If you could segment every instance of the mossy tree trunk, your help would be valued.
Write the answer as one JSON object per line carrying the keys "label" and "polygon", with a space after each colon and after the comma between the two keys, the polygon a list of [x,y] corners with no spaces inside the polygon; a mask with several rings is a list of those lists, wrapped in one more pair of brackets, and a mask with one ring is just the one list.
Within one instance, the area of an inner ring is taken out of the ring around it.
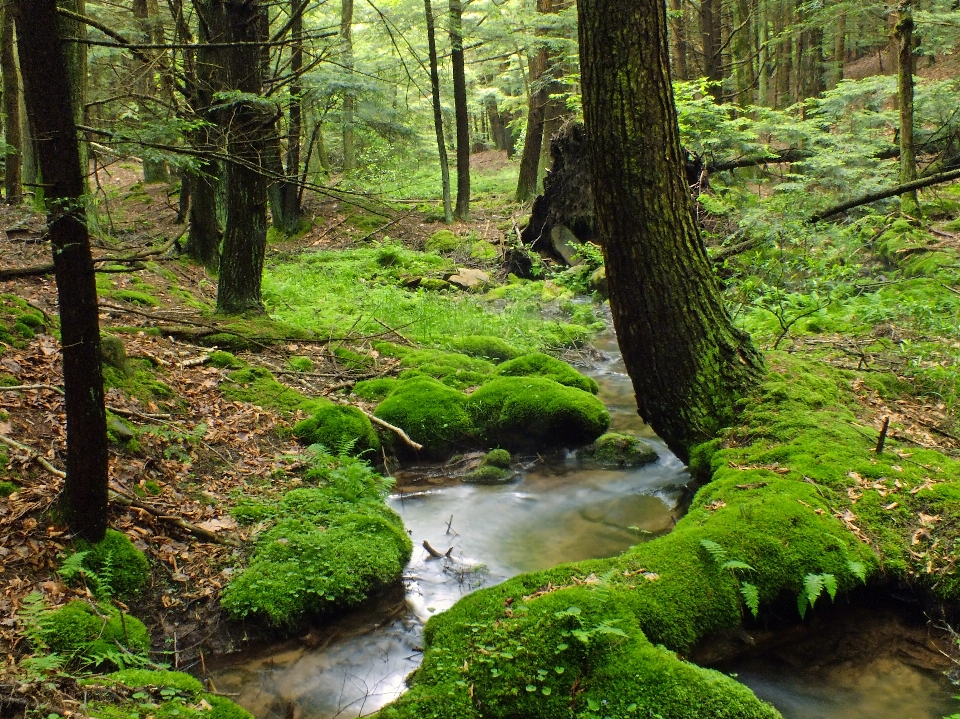
{"label": "mossy tree trunk", "polygon": [[721,29],[722,25],[721,14],[722,6],[720,0],[702,0],[700,4],[701,35],[702,51],[702,73],[707,79],[716,83],[710,90],[711,95],[719,102],[723,99],[722,81],[724,77],[723,72],[722,43]]}
{"label": "mossy tree trunk", "polygon": [[7,6],[15,13],[19,52],[28,114],[31,119],[45,190],[49,239],[52,247],[60,313],[63,373],[67,426],[66,478],[62,498],[64,513],[71,531],[93,542],[103,539],[106,527],[108,476],[108,452],[101,362],[96,283],[85,217],[86,207],[80,148],[74,116],[74,104],[65,45],[60,39],[56,0],[18,0]]}
{"label": "mossy tree trunk", "polygon": [[437,141],[442,183],[442,196],[445,222],[450,223],[453,219],[449,165],[443,126],[438,61],[435,26],[431,0],[424,0],[424,4],[428,45],[429,63],[434,122]]}
{"label": "mossy tree trunk", "polygon": [[[85,124],[85,113],[87,89],[87,46],[81,42],[71,42],[63,44],[63,49],[69,81],[70,94],[75,124],[80,125]],[[58,28],[61,37],[76,38],[82,40],[86,38],[86,25],[80,21],[60,15]],[[78,146],[85,192],[90,189],[87,177],[89,170],[89,152],[86,143],[81,141]],[[59,0],[58,5],[76,14],[85,15],[85,0]]]}
{"label": "mossy tree trunk", "polygon": [[261,285],[266,242],[267,184],[263,169],[267,146],[267,134],[270,130],[267,112],[260,104],[247,98],[262,92],[262,63],[260,43],[264,41],[265,25],[262,6],[256,1],[239,3],[228,0],[214,0],[206,4],[211,35],[222,37],[226,43],[238,44],[217,49],[217,64],[222,70],[225,91],[238,91],[244,95],[215,112],[219,129],[225,136],[228,159],[224,161],[225,217],[216,310],[223,313],[263,312]]}
{"label": "mossy tree trunk", "polygon": [[0,28],[0,69],[2,73],[3,111],[3,123],[4,139],[7,145],[7,153],[5,157],[4,193],[7,204],[18,204],[22,198],[22,140],[20,106],[21,98],[20,81],[16,58],[14,21],[11,12],[6,9],[2,11],[2,28]]}
{"label": "mossy tree trunk", "polygon": [[462,0],[449,0],[451,55],[456,126],[457,164],[457,194],[453,217],[467,222],[470,216],[470,152],[471,148],[466,86],[462,26]]}
{"label": "mossy tree trunk", "polygon": [[[898,51],[898,98],[900,121],[900,183],[905,184],[917,180],[916,153],[914,138],[914,25],[911,0],[905,0],[899,4],[899,16],[895,29]],[[921,214],[916,189],[901,195],[901,214],[916,218]]]}
{"label": "mossy tree trunk", "polygon": [[544,46],[528,58],[530,81],[530,92],[524,146],[521,158],[516,196],[517,202],[526,202],[537,194],[539,159],[542,151],[543,137],[543,127],[547,101],[546,87],[541,84],[542,75],[547,71],[548,53]]}
{"label": "mossy tree trunk", "polygon": [[624,359],[636,391],[640,414],[682,460],[687,460],[691,446],[710,437],[733,420],[736,400],[751,388],[763,371],[762,359],[747,335],[735,328],[725,308],[695,221],[685,175],[670,77],[665,5],[659,0],[579,0],[579,27],[584,111],[599,232],[603,242],[613,317]]}
{"label": "mossy tree trunk", "polygon": [[301,218],[300,189],[299,185],[301,156],[302,122],[302,98],[303,88],[300,78],[303,68],[303,16],[305,0],[290,0],[291,24],[291,47],[290,72],[294,78],[290,83],[287,131],[286,178],[281,188],[282,228],[289,233],[299,231]]}

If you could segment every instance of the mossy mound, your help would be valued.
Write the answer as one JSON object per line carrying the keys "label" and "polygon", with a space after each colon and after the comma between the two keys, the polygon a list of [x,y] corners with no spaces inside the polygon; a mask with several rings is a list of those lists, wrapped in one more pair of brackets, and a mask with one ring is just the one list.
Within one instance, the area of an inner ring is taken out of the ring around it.
{"label": "mossy mound", "polygon": [[337,405],[332,402],[315,408],[311,417],[297,423],[294,428],[294,435],[303,443],[309,445],[319,444],[338,454],[351,454],[359,456],[380,450],[380,440],[369,419],[362,411],[355,407]]}
{"label": "mossy mound", "polygon": [[427,349],[412,352],[401,358],[401,367],[407,368],[398,377],[402,380],[417,376],[426,376],[431,377],[454,389],[463,389],[480,385],[491,376],[495,367],[491,362],[464,354],[447,352],[440,350]]}
{"label": "mossy mound", "polygon": [[498,259],[500,255],[499,251],[496,246],[489,242],[484,240],[480,240],[472,243],[470,250],[470,256],[475,259],[482,261],[490,261]]}
{"label": "mossy mound", "polygon": [[13,294],[0,294],[0,354],[3,350],[2,344],[19,348],[23,346],[38,333],[46,331],[44,315],[31,306],[24,300]]}
{"label": "mossy mound", "polygon": [[557,359],[541,353],[532,353],[503,363],[496,368],[496,374],[500,376],[517,377],[528,377],[532,376],[550,379],[560,384],[576,388],[594,394],[598,393],[599,387],[596,381],[583,375],[568,364]]}
{"label": "mossy mound", "polygon": [[150,578],[149,562],[143,552],[139,550],[125,534],[112,529],[107,529],[105,537],[101,542],[91,544],[83,540],[78,540],[76,546],[78,551],[87,552],[82,562],[83,566],[92,572],[94,576],[89,578],[94,585],[93,589],[98,592],[103,592],[124,601],[131,599],[141,592],[149,582]]}
{"label": "mossy mound", "polygon": [[211,366],[227,369],[239,369],[244,367],[246,364],[230,352],[218,350],[211,353],[208,362]]}
{"label": "mossy mound", "polygon": [[512,459],[510,453],[506,450],[500,448],[489,451],[482,461],[482,464],[505,469],[509,468]]}
{"label": "mossy mound", "polygon": [[465,242],[450,230],[442,229],[435,232],[425,243],[425,249],[427,252],[446,253],[456,252]]}
{"label": "mossy mound", "polygon": [[101,361],[126,375],[132,374],[131,370],[129,366],[125,347],[121,339],[113,335],[107,334],[102,334],[100,340],[100,345]]}
{"label": "mossy mound", "polygon": [[488,444],[507,448],[577,446],[592,442],[607,430],[610,420],[609,414],[601,401],[588,392],[541,377],[508,377],[492,379],[468,397],[466,405],[474,424]]}
{"label": "mossy mound", "polygon": [[396,388],[398,384],[398,380],[394,378],[378,378],[376,379],[359,381],[354,387],[353,391],[356,396],[371,401],[380,402]]}
{"label": "mossy mound", "polygon": [[308,414],[327,405],[330,400],[318,400],[310,398],[297,391],[278,382],[270,371],[260,367],[247,367],[228,374],[227,380],[220,385],[221,391],[226,398],[233,401],[246,402],[267,408],[292,413],[300,409]]}
{"label": "mossy mound", "polygon": [[319,487],[291,490],[277,503],[242,501],[233,513],[242,522],[273,522],[272,526],[258,537],[256,549],[249,566],[230,581],[221,598],[222,605],[233,617],[261,616],[278,625],[290,625],[333,608],[358,605],[377,589],[397,580],[410,556],[412,545],[399,516],[382,502],[388,485],[360,460],[333,459],[321,454],[315,469],[307,474],[307,479],[318,482]]}
{"label": "mossy mound", "polygon": [[301,372],[312,372],[314,369],[314,364],[311,358],[304,356],[290,356],[287,361],[288,366],[293,370]]}
{"label": "mossy mound", "polygon": [[155,370],[150,361],[138,359],[127,359],[125,371],[106,363],[102,366],[105,389],[115,388],[127,395],[146,402],[160,400],[171,400],[177,395],[169,386],[158,378]]}
{"label": "mossy mound", "polygon": [[104,719],[145,719],[150,716],[160,719],[253,719],[253,715],[225,697],[207,692],[199,680],[185,673],[159,670],[127,669],[103,676],[84,680],[83,685],[106,686],[111,687],[116,695],[126,695],[125,700],[110,704],[91,702],[91,710],[95,715]]}
{"label": "mossy mound", "polygon": [[150,649],[150,635],[141,621],[129,615],[122,615],[116,608],[106,605],[100,605],[96,608],[80,600],[74,600],[61,608],[43,613],[38,620],[37,635],[50,651],[80,663],[93,664],[111,663],[109,657],[121,654],[118,643],[133,654],[142,654]]}
{"label": "mossy mound", "polygon": [[592,446],[582,449],[582,456],[590,462],[605,467],[636,467],[655,462],[658,458],[658,454],[649,444],[634,436],[617,433],[607,433],[598,438]]}
{"label": "mossy mound", "polygon": [[[15,483],[3,480],[0,480],[0,498],[5,498],[18,491],[19,487]],[[7,457],[5,453],[0,453],[0,467],[5,467],[8,461]]]}
{"label": "mossy mound", "polygon": [[[414,377],[401,381],[398,385],[376,409],[374,415],[405,430],[413,440],[423,445],[426,454],[441,457],[457,446],[471,443],[477,434],[470,414],[467,410],[467,396],[429,377]],[[402,449],[402,445],[397,444],[398,449]]]}
{"label": "mossy mound", "polygon": [[472,484],[500,484],[512,481],[518,476],[518,473],[507,468],[503,468],[488,464],[484,464],[463,476],[463,481]]}
{"label": "mossy mound", "polygon": [[448,338],[444,343],[449,349],[467,355],[484,359],[495,363],[499,363],[519,357],[523,354],[517,349],[502,339],[497,337],[478,335],[470,335],[466,336]]}

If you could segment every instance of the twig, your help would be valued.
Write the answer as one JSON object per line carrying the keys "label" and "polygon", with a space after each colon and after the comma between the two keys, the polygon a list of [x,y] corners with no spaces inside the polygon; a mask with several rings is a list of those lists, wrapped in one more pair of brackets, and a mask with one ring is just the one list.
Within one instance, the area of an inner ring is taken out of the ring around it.
{"label": "twig", "polygon": [[885,416],[878,440],[876,445],[875,452],[878,455],[882,454],[888,430],[889,429],[890,417]]}
{"label": "twig", "polygon": [[[423,449],[423,445],[418,443],[411,439],[404,430],[377,417],[371,413],[360,407],[356,407],[369,418],[371,422],[394,432],[407,444],[415,450],[420,451]],[[354,406],[342,400],[338,402],[343,405]]]}
{"label": "twig", "polygon": [[31,385],[0,386],[0,391],[36,390],[43,389],[51,390],[60,394],[63,395],[64,391],[59,387],[47,384],[29,384]]}
{"label": "twig", "polygon": [[35,461],[57,477],[66,478],[66,473],[56,468],[47,460],[29,447],[19,443],[12,439],[4,435],[0,434],[0,441],[10,446],[23,452],[27,457],[28,461]]}
{"label": "twig", "polygon": [[452,551],[453,547],[451,547],[444,553],[439,552],[439,551],[432,547],[428,541],[424,540],[422,545],[425,550],[429,553],[432,558],[450,558]]}
{"label": "twig", "polygon": [[184,369],[192,367],[201,365],[210,360],[211,356],[210,354],[205,354],[199,357],[186,360],[180,363],[180,369]]}
{"label": "twig", "polygon": [[239,546],[239,542],[231,538],[218,535],[214,532],[202,528],[185,520],[181,517],[164,514],[157,508],[135,498],[122,494],[111,489],[109,493],[109,498],[114,501],[125,506],[131,506],[146,512],[156,519],[173,525],[199,538],[213,543],[224,544],[231,546]]}
{"label": "twig", "polygon": [[398,337],[406,343],[412,347],[418,346],[395,329],[388,325],[386,323],[375,317],[374,316],[373,320],[382,326]]}
{"label": "twig", "polygon": [[357,240],[354,242],[362,242],[372,237],[376,234],[388,228],[413,213],[409,212],[397,217],[372,232]]}

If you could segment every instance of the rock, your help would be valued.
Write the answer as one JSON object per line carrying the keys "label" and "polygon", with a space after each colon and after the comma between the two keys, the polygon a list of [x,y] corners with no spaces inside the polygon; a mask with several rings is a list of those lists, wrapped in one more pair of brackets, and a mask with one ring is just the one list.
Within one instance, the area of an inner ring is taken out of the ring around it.
{"label": "rock", "polygon": [[493,449],[483,459],[482,464],[484,465],[496,467],[502,469],[509,469],[512,457],[507,450],[501,449]]}
{"label": "rock", "polygon": [[446,278],[449,283],[466,290],[478,289],[485,285],[490,283],[490,278],[488,274],[480,270],[468,268],[458,268],[456,274],[451,275]]}
{"label": "rock", "polygon": [[311,417],[299,422],[294,426],[293,433],[296,438],[305,445],[323,445],[332,454],[344,453],[359,456],[372,452],[374,454],[380,450],[379,438],[370,421],[364,413],[355,407],[338,405],[330,403],[318,406]]}
{"label": "rock", "polygon": [[513,470],[497,467],[489,464],[485,464],[464,476],[463,481],[467,483],[491,485],[492,484],[502,484],[512,481],[518,477],[519,473]]}
{"label": "rock", "polygon": [[463,244],[461,238],[457,237],[451,230],[443,229],[434,233],[425,243],[425,250],[429,252],[448,253],[456,251]]}
{"label": "rock", "polygon": [[430,291],[439,291],[451,288],[451,284],[441,278],[423,278],[419,283],[418,287]]}
{"label": "rock", "polygon": [[608,295],[608,285],[606,275],[605,266],[601,266],[594,271],[590,276],[588,280],[588,285],[590,289],[606,298]]}
{"label": "rock", "polygon": [[495,373],[500,376],[527,377],[535,376],[548,378],[560,384],[577,388],[592,394],[598,394],[599,386],[595,380],[582,374],[570,365],[555,358],[541,353],[532,353],[500,364]]}
{"label": "rock", "polygon": [[125,442],[135,438],[136,434],[132,428],[122,420],[114,416],[108,417],[107,426],[108,430],[112,432],[120,441]]}
{"label": "rock", "polygon": [[401,285],[409,289],[414,289],[420,286],[423,280],[423,276],[413,275],[402,275],[400,278]]}
{"label": "rock", "polygon": [[658,460],[658,454],[649,444],[638,438],[631,435],[610,432],[601,436],[589,447],[584,448],[580,453],[581,458],[589,462],[605,467],[636,467],[652,463]]}
{"label": "rock", "polygon": [[487,241],[481,240],[474,243],[471,247],[470,254],[472,258],[485,261],[495,260],[499,258],[499,252],[496,246]]}
{"label": "rock", "polygon": [[126,375],[130,375],[131,371],[128,364],[127,356],[123,342],[117,336],[106,334],[101,334],[100,352],[102,362],[117,369]]}
{"label": "rock", "polygon": [[551,228],[550,237],[553,250],[569,265],[576,265],[582,262],[576,255],[577,250],[583,243],[569,228],[564,225],[556,225]]}

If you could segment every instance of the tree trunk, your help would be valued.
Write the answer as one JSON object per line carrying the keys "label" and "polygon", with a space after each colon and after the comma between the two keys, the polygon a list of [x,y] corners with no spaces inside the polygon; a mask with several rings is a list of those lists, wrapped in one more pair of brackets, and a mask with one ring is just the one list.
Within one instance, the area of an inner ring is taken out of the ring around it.
{"label": "tree trunk", "polygon": [[548,54],[545,47],[540,47],[536,54],[529,57],[529,72],[531,89],[528,110],[524,149],[521,158],[516,199],[519,203],[528,201],[537,194],[539,159],[542,151],[544,119],[547,101],[547,91],[545,86],[541,86],[542,77],[547,68]]}
{"label": "tree trunk", "polygon": [[449,223],[453,221],[453,215],[451,199],[451,188],[448,158],[444,134],[440,90],[440,84],[435,34],[435,23],[431,4],[431,0],[424,0],[424,4],[428,44],[428,48],[434,123],[438,148],[438,155],[441,173],[443,206],[445,222]]}
{"label": "tree trunk", "polygon": [[721,23],[721,0],[701,0],[701,34],[703,57],[703,73],[706,78],[715,83],[710,90],[711,94],[717,102],[721,102],[723,98],[723,90],[721,84],[723,80]]}
{"label": "tree trunk", "polygon": [[291,82],[289,90],[290,96],[288,112],[286,166],[286,179],[282,186],[281,195],[283,222],[282,229],[288,233],[299,232],[301,220],[300,192],[299,183],[302,128],[302,99],[303,87],[299,76],[303,68],[303,22],[302,17],[304,0],[290,0],[291,22],[291,56],[290,71],[296,79]]}
{"label": "tree trunk", "polygon": [[462,26],[462,0],[449,0],[451,55],[456,125],[457,177],[457,193],[454,218],[464,221],[469,220],[470,214],[470,134],[466,87]]}
{"label": "tree trunk", "polygon": [[[898,49],[898,99],[900,119],[900,183],[905,184],[917,179],[916,158],[916,150],[914,141],[914,23],[912,16],[911,0],[903,0],[900,5],[896,33]],[[901,213],[915,218],[919,217],[920,211],[916,189],[901,194]]]}
{"label": "tree trunk", "polygon": [[843,79],[846,49],[846,13],[842,12],[838,14],[834,47],[833,62],[833,81],[832,86],[836,87]]}
{"label": "tree trunk", "polygon": [[688,80],[687,61],[687,50],[686,29],[684,19],[683,0],[669,0],[671,15],[670,21],[672,45],[673,76],[677,80]]}
{"label": "tree trunk", "polygon": [[584,112],[592,169],[598,229],[603,242],[613,317],[625,363],[635,388],[640,414],[682,460],[687,461],[692,446],[711,437],[734,420],[736,400],[755,385],[763,370],[762,359],[747,335],[735,328],[725,308],[694,219],[692,201],[687,187],[670,77],[665,6],[660,0],[579,0],[579,26]]}
{"label": "tree trunk", "polygon": [[[354,111],[355,99],[351,89],[344,90],[342,110],[343,172],[348,172],[356,169],[355,133],[354,128]],[[354,67],[352,39],[352,24],[354,5],[353,0],[342,0],[341,9],[341,28],[340,32],[342,51],[342,66],[349,74],[348,81],[351,85],[354,81],[352,72]]]}
{"label": "tree trunk", "polygon": [[3,115],[4,139],[7,145],[7,153],[5,157],[4,194],[8,204],[18,204],[22,199],[22,145],[20,105],[21,99],[20,83],[16,57],[14,22],[11,12],[6,8],[3,12],[2,25],[0,32],[0,69],[2,69]]}
{"label": "tree trunk", "polygon": [[[226,148],[229,159],[224,162],[225,200],[225,218],[216,310],[222,313],[262,312],[261,283],[266,241],[266,211],[267,193],[266,180],[263,174],[268,120],[257,103],[241,98],[216,112],[219,128],[226,138]],[[262,61],[259,43],[265,40],[262,7],[254,0],[240,4],[229,0],[213,0],[208,3],[208,22],[227,43],[243,43],[217,50],[226,91],[257,95],[262,91]]]}
{"label": "tree trunk", "polygon": [[17,0],[7,6],[15,12],[20,60],[27,108],[38,141],[36,148],[45,185],[48,210],[48,233],[52,248],[60,312],[63,373],[67,426],[66,476],[61,502],[70,531],[94,543],[104,538],[108,495],[108,453],[95,276],[85,217],[84,175],[81,164],[70,79],[65,48],[60,39],[56,0]]}
{"label": "tree trunk", "polygon": [[[74,122],[78,125],[85,124],[86,91],[87,87],[87,46],[81,42],[72,42],[63,44],[63,50],[66,60],[66,66],[69,80],[71,105],[74,113]],[[86,38],[86,24],[60,15],[58,25],[60,37],[65,37],[82,39]],[[88,148],[85,142],[79,142],[80,161],[85,192],[89,189],[87,175],[89,171]],[[85,15],[85,0],[59,0],[58,5],[77,14]]]}
{"label": "tree trunk", "polygon": [[[138,20],[145,44],[163,44],[164,33],[157,0],[133,0],[133,15]],[[143,62],[139,70],[138,92],[146,98],[155,97],[158,92],[158,84],[155,78],[156,68],[149,63]],[[157,183],[166,182],[170,179],[165,161],[145,158],[143,164],[143,177],[145,183]],[[141,121],[145,121],[153,114],[149,100],[139,100],[139,111]],[[155,51],[144,50],[149,58]]]}

